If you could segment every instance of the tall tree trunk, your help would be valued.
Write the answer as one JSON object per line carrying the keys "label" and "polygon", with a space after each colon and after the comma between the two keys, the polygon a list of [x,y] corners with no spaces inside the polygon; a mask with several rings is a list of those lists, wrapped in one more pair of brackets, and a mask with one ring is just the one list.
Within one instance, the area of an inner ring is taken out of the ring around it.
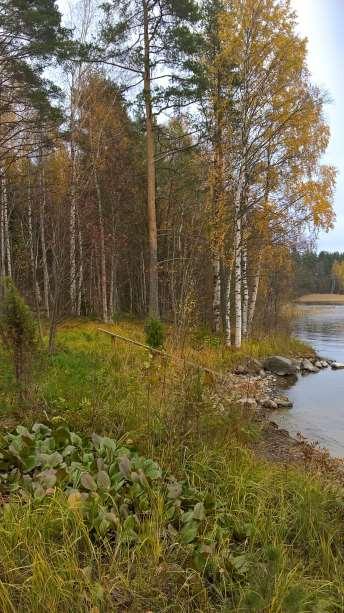
{"label": "tall tree trunk", "polygon": [[4,220],[3,218],[4,226],[5,250],[6,254],[7,270],[7,276],[12,278],[12,261],[11,257],[10,234],[9,230],[8,207],[8,197],[6,180],[6,176],[4,174],[2,178],[3,198],[3,212]]}
{"label": "tall tree trunk", "polygon": [[227,347],[231,347],[231,286],[232,278],[233,262],[231,262],[229,267],[227,280],[226,297],[225,321],[225,342]]}
{"label": "tall tree trunk", "polygon": [[218,70],[216,78],[216,94],[214,104],[214,121],[215,119],[214,149],[213,192],[213,209],[212,213],[215,226],[215,230],[212,247],[214,252],[213,261],[213,326],[216,333],[220,332],[221,326],[221,296],[222,292],[221,263],[221,255],[223,252],[223,241],[222,237],[224,233],[223,224],[224,226],[224,162],[223,139],[223,123],[224,119],[223,104],[221,89],[222,81],[222,75]]}
{"label": "tall tree trunk", "polygon": [[[46,201],[45,182],[44,169],[42,166],[40,173],[40,185],[41,189],[40,202],[40,231],[41,245],[42,255],[43,275],[44,297],[44,301],[46,314],[49,319],[50,314],[49,297],[49,277],[47,257],[46,243],[45,236],[45,217]],[[42,155],[41,157],[41,165],[42,163]]]}
{"label": "tall tree trunk", "polygon": [[234,236],[234,257],[235,275],[234,292],[235,314],[235,338],[234,343],[236,348],[240,348],[242,340],[242,234],[241,211],[241,202],[244,180],[244,171],[241,169],[235,196],[234,207],[235,213]]}
{"label": "tall tree trunk", "polygon": [[78,238],[79,258],[79,263],[78,286],[77,309],[77,315],[80,316],[81,314],[82,303],[83,281],[83,273],[84,269],[83,264],[83,249],[81,229],[79,224]]}
{"label": "tall tree trunk", "polygon": [[242,236],[242,337],[246,340],[248,333],[248,317],[249,295],[247,274],[247,249],[246,240]]}
{"label": "tall tree trunk", "polygon": [[43,333],[42,329],[40,313],[41,295],[40,288],[37,279],[37,253],[35,257],[35,254],[33,235],[32,210],[31,186],[30,177],[30,173],[28,172],[27,180],[28,180],[27,194],[28,210],[28,225],[29,243],[29,247],[31,270],[34,298],[36,315],[38,322],[39,332],[41,341],[43,338]]}
{"label": "tall tree trunk", "polygon": [[234,239],[235,261],[235,286],[234,290],[235,306],[235,338],[234,343],[236,348],[240,348],[242,340],[242,296],[241,292],[242,286],[242,277],[241,254],[241,220],[239,216],[235,223],[235,235]]}
{"label": "tall tree trunk", "polygon": [[74,140],[74,111],[72,108],[71,127],[71,164],[72,168],[71,185],[70,212],[70,293],[71,309],[72,313],[76,313],[77,309],[77,290],[76,267],[76,160]]}
{"label": "tall tree trunk", "polygon": [[144,93],[146,116],[147,166],[147,204],[149,247],[149,313],[151,317],[159,318],[159,296],[158,273],[158,250],[157,229],[156,206],[156,177],[155,158],[154,125],[152,107],[151,82],[150,48],[148,0],[143,0],[144,30]]}
{"label": "tall tree trunk", "polygon": [[262,251],[260,251],[258,258],[258,263],[256,273],[253,282],[252,290],[250,300],[248,314],[248,331],[250,332],[252,328],[253,319],[254,317],[257,299],[260,279],[262,259]]}
{"label": "tall tree trunk", "polygon": [[110,317],[113,318],[114,312],[114,255],[112,252],[111,256],[110,275],[110,282],[109,303],[109,309]]}
{"label": "tall tree trunk", "polygon": [[219,256],[214,256],[213,259],[213,325],[215,333],[219,333],[221,328],[221,265]]}
{"label": "tall tree trunk", "polygon": [[96,169],[94,169],[95,181],[97,197],[98,205],[99,228],[100,230],[100,241],[101,263],[101,285],[102,307],[102,316],[104,322],[108,322],[108,315],[107,292],[107,282],[106,261],[105,238],[104,225],[102,205],[101,192],[100,188]]}
{"label": "tall tree trunk", "polygon": [[1,276],[3,279],[6,275],[6,261],[5,240],[5,235],[4,212],[4,200],[5,202],[4,193],[4,178],[3,171],[1,168],[1,200],[0,223],[0,237],[1,259]]}

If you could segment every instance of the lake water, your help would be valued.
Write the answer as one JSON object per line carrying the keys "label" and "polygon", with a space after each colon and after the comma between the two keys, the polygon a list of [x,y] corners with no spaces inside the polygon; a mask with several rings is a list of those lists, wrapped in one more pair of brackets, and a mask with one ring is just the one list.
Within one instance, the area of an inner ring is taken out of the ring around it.
{"label": "lake water", "polygon": [[[289,397],[294,403],[293,409],[276,411],[273,418],[279,426],[286,429],[293,435],[300,432],[309,440],[318,441],[321,446],[327,448],[333,456],[344,457],[344,371],[334,371],[329,368],[321,371],[317,374],[311,374],[304,376],[299,376],[298,380],[287,392]],[[297,321],[295,327],[295,333],[297,337],[311,344],[320,356],[330,358],[340,362],[344,362],[344,305],[337,306],[317,305],[302,306],[303,313]]]}

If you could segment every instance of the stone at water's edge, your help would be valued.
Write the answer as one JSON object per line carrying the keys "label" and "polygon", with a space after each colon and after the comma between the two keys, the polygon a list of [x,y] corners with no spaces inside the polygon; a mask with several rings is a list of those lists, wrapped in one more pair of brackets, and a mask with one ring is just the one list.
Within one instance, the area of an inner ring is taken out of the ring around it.
{"label": "stone at water's edge", "polygon": [[292,375],[297,373],[298,368],[296,363],[292,360],[281,356],[272,356],[263,361],[263,365],[265,369],[270,371],[277,375],[282,376]]}
{"label": "stone at water's edge", "polygon": [[337,362],[333,362],[331,365],[331,367],[332,369],[337,370],[344,369],[344,363]]}
{"label": "stone at water's edge", "polygon": [[261,403],[263,407],[268,409],[275,410],[278,408],[278,404],[271,398],[264,398],[261,402]]}
{"label": "stone at water's edge", "polygon": [[303,359],[301,365],[301,370],[313,373],[317,373],[319,372],[319,368],[316,367],[311,361],[307,359]]}
{"label": "stone at water's edge", "polygon": [[285,396],[279,396],[274,398],[275,403],[278,405],[278,408],[291,408],[293,407],[293,403]]}

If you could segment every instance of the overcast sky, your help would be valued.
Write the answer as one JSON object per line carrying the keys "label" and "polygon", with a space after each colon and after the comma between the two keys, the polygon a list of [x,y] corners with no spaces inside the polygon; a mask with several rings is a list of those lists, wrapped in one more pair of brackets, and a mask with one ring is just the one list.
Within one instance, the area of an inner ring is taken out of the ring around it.
{"label": "overcast sky", "polygon": [[344,0],[291,0],[293,6],[298,13],[300,33],[308,38],[309,65],[314,81],[329,92],[332,101],[327,108],[327,115],[331,129],[331,142],[326,157],[326,162],[336,166],[339,172],[335,200],[335,206],[337,217],[335,229],[327,234],[323,232],[319,237],[318,248],[333,251],[344,251],[344,98],[344,72],[343,68],[344,50]]}
{"label": "overcast sky", "polygon": [[[318,244],[319,250],[324,249],[331,251],[339,250],[344,252],[344,71],[343,67],[344,51],[344,0],[291,0],[291,4],[298,14],[300,34],[308,38],[309,66],[315,83],[327,90],[332,101],[327,108],[327,115],[331,128],[331,142],[324,162],[334,165],[339,170],[335,202],[337,218],[335,229],[327,233],[320,233]],[[69,12],[66,7],[75,5],[78,0],[57,0],[63,13]]]}

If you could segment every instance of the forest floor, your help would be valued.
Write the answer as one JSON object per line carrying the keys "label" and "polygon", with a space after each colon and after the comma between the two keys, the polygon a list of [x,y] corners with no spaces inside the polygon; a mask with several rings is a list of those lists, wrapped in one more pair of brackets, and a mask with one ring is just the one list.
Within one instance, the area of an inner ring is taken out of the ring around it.
{"label": "forest floor", "polygon": [[[236,377],[232,370],[249,357],[260,358],[272,354],[309,355],[310,349],[288,335],[269,337],[247,343],[240,352],[225,350],[219,340],[201,329],[181,336],[172,327],[167,330],[166,349],[173,354],[173,360],[152,359],[146,350],[118,340],[113,344],[98,322],[69,321],[59,328],[56,354],[49,357],[42,351],[24,401],[19,405],[7,356],[0,355],[1,463],[8,455],[7,444],[11,441],[10,453],[20,461],[19,468],[33,495],[5,491],[6,479],[18,479],[17,472],[0,473],[0,488],[3,497],[2,518],[0,525],[0,611],[109,613],[113,611],[152,612],[231,611],[265,613],[338,612],[344,610],[344,554],[342,536],[344,497],[333,462],[304,441],[293,441],[286,433],[277,429],[268,417],[232,400],[239,384],[252,394],[255,378]],[[122,321],[104,327],[118,334],[144,342],[143,322]],[[89,475],[68,490],[64,465],[74,473],[87,465]],[[118,448],[119,474],[106,464],[107,454]],[[34,468],[32,445],[38,445],[38,462],[49,461],[50,469]],[[208,373],[187,364],[186,360],[225,375],[220,382]],[[40,454],[53,440],[54,454]],[[61,487],[51,486],[57,476],[61,479]],[[36,421],[45,426],[31,428]],[[129,456],[123,465],[123,453]],[[63,464],[54,468],[55,461]]]}

